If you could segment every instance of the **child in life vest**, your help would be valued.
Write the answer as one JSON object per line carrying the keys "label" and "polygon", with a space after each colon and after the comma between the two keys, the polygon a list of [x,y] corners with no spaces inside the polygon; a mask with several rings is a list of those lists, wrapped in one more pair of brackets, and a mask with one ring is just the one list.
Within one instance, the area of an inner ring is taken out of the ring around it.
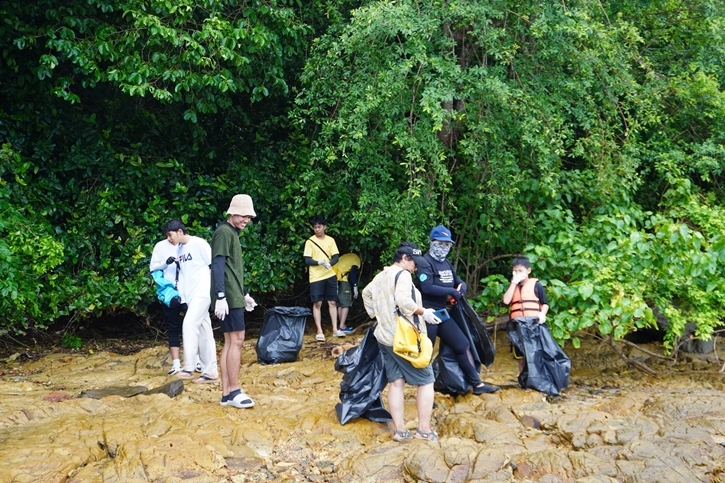
{"label": "child in life vest", "polygon": [[[514,332],[517,323],[514,319],[518,317],[529,316],[538,316],[540,324],[544,324],[549,307],[544,290],[538,279],[529,278],[531,271],[530,262],[527,257],[519,256],[512,261],[513,273],[511,283],[503,297],[504,305],[510,305],[510,319],[509,324]],[[519,374],[523,371],[526,363],[524,354],[514,345],[514,357],[518,360]]]}

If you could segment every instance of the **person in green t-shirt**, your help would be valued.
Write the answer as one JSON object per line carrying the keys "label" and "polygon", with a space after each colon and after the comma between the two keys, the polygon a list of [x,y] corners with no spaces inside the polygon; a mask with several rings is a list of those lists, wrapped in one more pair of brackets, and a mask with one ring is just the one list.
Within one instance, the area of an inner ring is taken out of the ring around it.
{"label": "person in green t-shirt", "polygon": [[239,408],[248,408],[254,406],[253,401],[239,386],[239,374],[242,348],[245,337],[244,311],[252,311],[257,304],[249,294],[244,285],[244,267],[239,234],[256,215],[251,197],[245,194],[239,194],[234,196],[227,211],[227,220],[218,225],[213,234],[211,246],[212,252],[212,305],[215,314],[221,321],[221,327],[224,334],[224,344],[221,354],[220,366],[222,375],[222,394],[221,405]]}

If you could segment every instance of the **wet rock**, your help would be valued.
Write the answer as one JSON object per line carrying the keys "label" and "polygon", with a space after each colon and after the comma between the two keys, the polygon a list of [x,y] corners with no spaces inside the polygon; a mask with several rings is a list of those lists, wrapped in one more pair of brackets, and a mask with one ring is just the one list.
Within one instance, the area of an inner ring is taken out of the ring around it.
{"label": "wet rock", "polygon": [[[567,453],[554,449],[549,449],[541,452],[528,454],[522,459],[517,459],[517,477],[525,470],[529,476],[525,477],[537,481],[541,481],[545,476],[549,476],[551,482],[558,479],[562,481],[570,481],[573,477],[574,472],[573,467]],[[552,476],[556,478],[551,480]]]}
{"label": "wet rock", "polygon": [[505,452],[497,449],[482,448],[479,452],[470,474],[469,477],[471,481],[511,481],[513,476],[513,470],[510,459]]}
{"label": "wet rock", "polygon": [[352,456],[349,460],[343,461],[340,467],[341,472],[349,474],[353,480],[362,481],[369,478],[369,481],[392,481],[403,476],[403,463],[407,450],[407,444],[398,444],[391,441],[375,448],[373,450]]}
{"label": "wet rock", "polygon": [[147,392],[148,388],[141,386],[126,386],[124,387],[110,387],[99,389],[95,389],[83,390],[80,394],[80,398],[85,398],[100,399],[111,396],[118,396],[128,398]]}
{"label": "wet rock", "polygon": [[144,395],[163,394],[167,395],[168,397],[173,398],[183,393],[184,389],[184,384],[183,380],[175,380],[163,385],[145,392]]}
{"label": "wet rock", "polygon": [[[497,394],[453,396],[436,394],[432,425],[443,439],[439,444],[415,440],[400,444],[391,441],[391,425],[359,419],[340,426],[335,414],[341,374],[334,372],[330,348],[311,343],[304,346],[298,361],[278,367],[257,364],[252,341],[246,341],[239,381],[257,405],[245,410],[219,406],[219,387],[189,384],[172,399],[161,388],[182,388],[183,382],[166,376],[168,349],[160,345],[126,356],[106,352],[50,355],[13,364],[0,384],[0,481],[62,481],[76,483],[163,482],[359,482],[363,483],[428,481],[484,483],[522,481],[581,483],[719,481],[725,454],[725,381],[719,374],[678,374],[675,369],[688,370],[692,362],[660,368],[662,378],[643,377],[614,356],[605,344],[570,352],[575,371],[564,397],[547,401],[542,394],[516,387],[517,362],[506,357],[506,347],[484,378],[503,387]],[[143,387],[143,397],[65,398],[90,387],[124,387]],[[416,430],[415,388],[406,386],[404,411],[408,429]],[[146,387],[158,388],[159,394],[150,394]]]}
{"label": "wet rock", "polygon": [[536,418],[532,416],[528,415],[525,415],[521,417],[521,424],[526,427],[532,428],[537,430],[541,429],[541,422]]}
{"label": "wet rock", "polygon": [[439,444],[419,441],[412,441],[409,450],[404,461],[404,470],[406,474],[416,480],[434,483],[446,483],[450,471],[447,465]]}
{"label": "wet rock", "polygon": [[493,421],[485,420],[474,414],[457,414],[453,415],[449,415],[440,426],[439,434],[449,435],[454,435],[490,445],[496,445],[505,447],[510,452],[516,453],[524,450],[525,448],[518,435],[518,431],[521,427],[517,420],[517,427],[512,427]]}
{"label": "wet rock", "polygon": [[598,446],[601,442],[601,434],[605,433],[608,439],[613,439],[613,436],[606,434],[607,431],[615,432],[607,424],[613,417],[606,413],[592,410],[582,414],[567,414],[562,416],[559,420],[557,424],[559,431],[564,437],[563,439],[569,441],[574,449],[583,449],[590,446]]}

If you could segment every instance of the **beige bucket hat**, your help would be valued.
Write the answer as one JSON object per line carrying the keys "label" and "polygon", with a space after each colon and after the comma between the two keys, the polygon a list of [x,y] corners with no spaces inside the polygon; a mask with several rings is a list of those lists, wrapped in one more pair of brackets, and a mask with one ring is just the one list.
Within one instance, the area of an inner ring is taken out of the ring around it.
{"label": "beige bucket hat", "polygon": [[233,197],[227,212],[228,215],[235,215],[248,216],[257,217],[253,207],[253,202],[250,196],[246,194],[238,194]]}

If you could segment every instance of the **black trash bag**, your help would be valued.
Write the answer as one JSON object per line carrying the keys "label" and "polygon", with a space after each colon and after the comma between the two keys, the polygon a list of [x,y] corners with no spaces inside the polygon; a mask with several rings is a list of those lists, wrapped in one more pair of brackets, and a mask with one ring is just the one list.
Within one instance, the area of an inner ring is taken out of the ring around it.
{"label": "black trash bag", "polygon": [[538,323],[538,317],[534,316],[524,316],[507,321],[507,335],[514,346],[525,356],[526,362],[524,369],[518,379],[522,389],[530,388],[551,395],[558,395],[560,391],[567,388],[571,365],[570,359],[555,341],[546,325]]}
{"label": "black trash bag", "polygon": [[295,362],[302,347],[302,340],[307,317],[312,315],[311,309],[303,307],[280,307],[270,308],[266,314],[256,346],[258,362],[262,364],[274,364],[284,362]]}
{"label": "black trash bag", "polygon": [[359,346],[355,346],[347,350],[339,356],[337,358],[335,362],[334,367],[335,371],[340,372],[344,374],[348,372],[351,368],[353,368],[358,364],[360,357],[360,351],[358,350]]}
{"label": "black trash bag", "polygon": [[[489,366],[494,362],[495,354],[495,349],[487,330],[478,316],[465,298],[461,297],[449,310],[449,314],[461,330],[464,336],[468,340],[476,371],[480,373],[481,365]],[[467,393],[472,387],[461,368],[455,352],[440,339],[439,352],[433,363],[433,368],[435,377],[434,390],[441,393],[454,395]]]}
{"label": "black trash bag", "polygon": [[[439,343],[439,352],[432,364],[435,379],[434,384],[434,390],[439,393],[455,395],[467,393],[472,387],[464,373],[460,367],[456,354],[453,349],[441,340]],[[480,364],[476,367],[480,368]]]}
{"label": "black trash bag", "polygon": [[352,420],[361,417],[377,422],[391,422],[392,418],[384,406],[381,394],[387,383],[382,356],[379,349],[377,341],[373,334],[375,327],[370,327],[359,346],[350,349],[339,356],[335,366],[336,370],[344,373],[340,386],[340,403],[336,404],[335,408],[339,421],[343,425]]}
{"label": "black trash bag", "polygon": [[[469,331],[469,335],[472,342],[471,346],[476,350],[478,359],[484,366],[489,367],[493,364],[496,352],[495,347],[485,326],[475,311],[465,297],[461,297],[457,303],[453,305],[452,312],[453,319],[465,321]],[[461,315],[456,315],[458,311]]]}

